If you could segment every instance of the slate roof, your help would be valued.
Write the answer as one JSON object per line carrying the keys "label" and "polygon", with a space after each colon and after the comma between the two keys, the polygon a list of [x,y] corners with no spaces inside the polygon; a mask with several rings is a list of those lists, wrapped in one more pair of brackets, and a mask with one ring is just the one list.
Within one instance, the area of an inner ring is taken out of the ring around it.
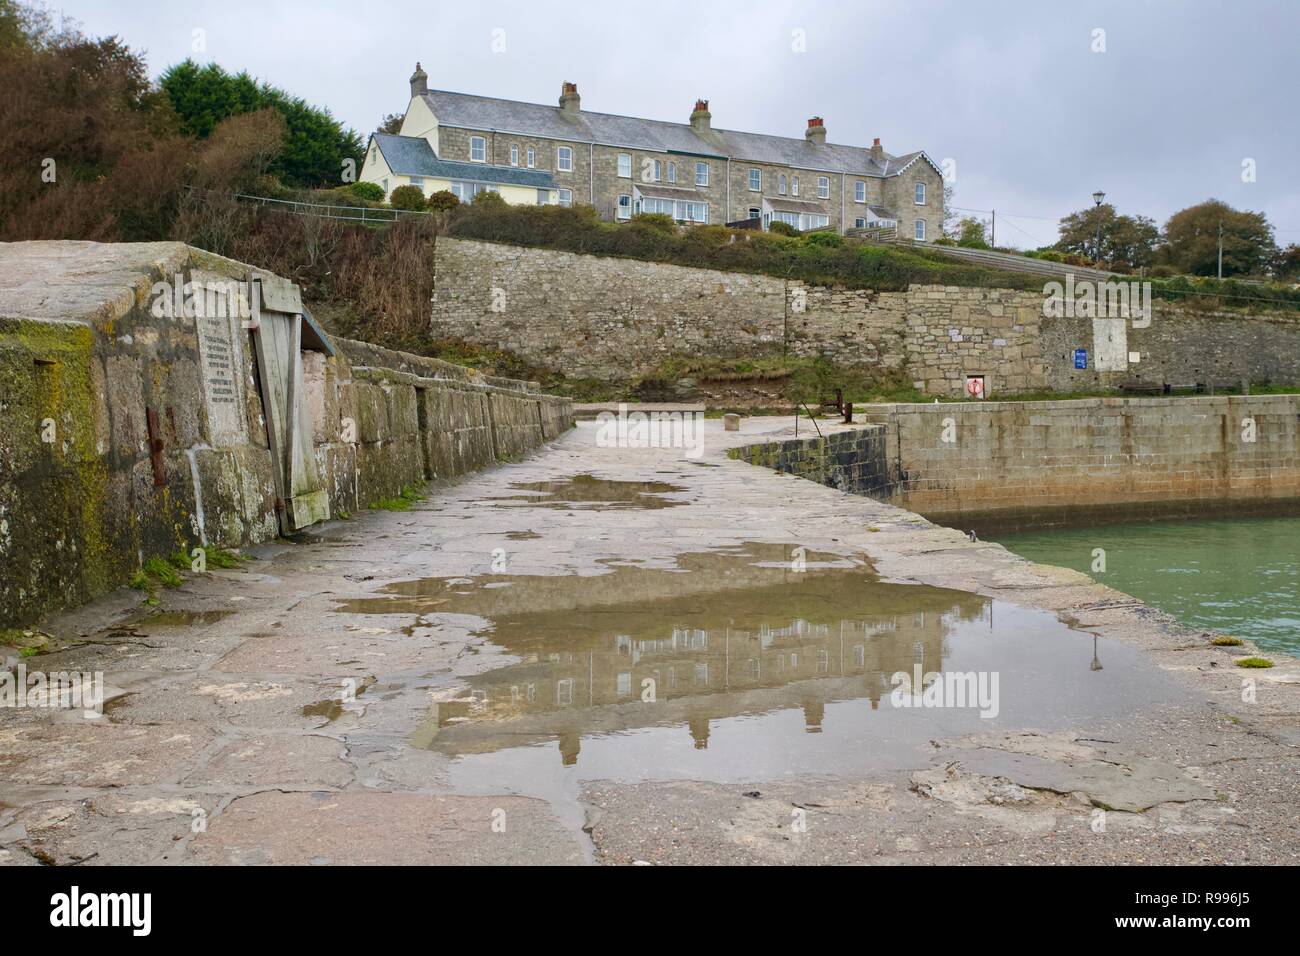
{"label": "slate roof", "polygon": [[881,162],[874,160],[868,148],[833,144],[815,145],[805,139],[717,129],[697,133],[690,125],[587,111],[567,112],[559,107],[453,92],[432,90],[422,96],[441,125],[598,144],[696,155],[713,158],[760,162],[831,172],[840,172],[877,177],[896,175],[925,153],[917,151],[898,157],[885,153]]}
{"label": "slate roof", "polygon": [[550,171],[492,164],[443,160],[436,156],[429,142],[422,137],[410,137],[375,132],[372,136],[393,174],[434,177],[454,180],[483,182],[541,188],[556,188]]}

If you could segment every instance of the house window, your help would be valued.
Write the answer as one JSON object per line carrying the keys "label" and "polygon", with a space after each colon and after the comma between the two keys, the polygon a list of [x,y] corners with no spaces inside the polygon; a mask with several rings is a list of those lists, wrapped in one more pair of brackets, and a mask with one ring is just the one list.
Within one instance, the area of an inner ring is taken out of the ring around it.
{"label": "house window", "polygon": [[914,203],[920,205],[924,205],[926,201],[925,194],[925,184],[921,182],[915,183],[915,194]]}
{"label": "house window", "polygon": [[424,178],[417,176],[410,176],[409,181],[410,185],[418,187],[423,191],[424,185]]}
{"label": "house window", "polygon": [[519,148],[517,144],[512,144],[510,147],[510,165],[514,166],[518,166],[519,162]]}
{"label": "house window", "polygon": [[854,224],[855,228],[866,228],[866,219],[860,217],[855,219]]}
{"label": "house window", "polygon": [[917,241],[924,241],[926,237],[926,222],[922,218],[915,221],[914,234]]}
{"label": "house window", "polygon": [[748,218],[752,220],[760,219],[761,215],[761,210],[756,207],[750,207],[748,210]]}
{"label": "house window", "polygon": [[820,214],[805,214],[801,217],[805,222],[800,229],[807,230],[823,228],[829,226],[829,219],[828,215]]}
{"label": "house window", "polygon": [[762,172],[758,169],[750,169],[748,175],[748,187],[750,191],[762,191]]}
{"label": "house window", "polygon": [[658,160],[654,160],[653,165],[653,179],[656,183],[662,180],[663,168],[662,162]]}
{"label": "house window", "polygon": [[827,176],[818,177],[817,186],[819,198],[825,199],[829,198],[830,192],[830,181]]}
{"label": "house window", "polygon": [[791,195],[796,197],[799,196],[799,180],[797,176],[793,176],[791,179]]}
{"label": "house window", "polygon": [[676,163],[671,161],[667,165],[667,181],[670,183],[675,183],[677,178],[676,173]]}
{"label": "house window", "polygon": [[535,166],[536,152],[534,147],[528,146],[526,152],[526,162],[528,168],[534,168]]}
{"label": "house window", "polygon": [[565,146],[560,146],[557,150],[557,167],[558,171],[569,172],[573,171],[573,151],[571,147]]}
{"label": "house window", "polygon": [[385,178],[380,182],[386,197],[388,194],[388,180],[389,179]]}
{"label": "house window", "polygon": [[572,190],[563,188],[558,190],[559,196],[559,205],[568,207],[572,205]]}
{"label": "house window", "polygon": [[484,137],[478,136],[472,136],[470,139],[470,160],[476,162],[486,162],[486,141]]}
{"label": "house window", "polygon": [[463,182],[451,182],[450,192],[463,202],[472,201],[473,197],[482,192],[499,192],[499,187],[494,184]]}
{"label": "house window", "polygon": [[861,203],[866,203],[866,183],[863,181],[855,181],[855,201]]}
{"label": "house window", "polygon": [[785,174],[780,174],[778,181],[778,191],[780,195],[786,195],[787,191],[787,178]]}
{"label": "house window", "polygon": [[709,165],[705,162],[697,162],[695,169],[695,182],[697,186],[702,186],[707,187],[709,184]]}
{"label": "house window", "polygon": [[568,706],[572,704],[573,700],[573,693],[575,682],[573,678],[565,678],[557,681],[556,688],[556,702],[558,706]]}
{"label": "house window", "polygon": [[631,215],[631,207],[632,199],[630,195],[623,194],[618,196],[616,215],[618,219],[623,220],[629,219]]}
{"label": "house window", "polygon": [[630,178],[632,174],[632,158],[630,154],[623,153],[619,153],[617,157],[617,175],[621,178]]}
{"label": "house window", "polygon": [[550,191],[547,189],[539,188],[537,191],[537,204],[542,205],[550,204]]}
{"label": "house window", "polygon": [[677,222],[687,222],[704,223],[708,221],[708,204],[703,202],[697,202],[646,197],[640,201],[640,213],[657,213],[672,216]]}

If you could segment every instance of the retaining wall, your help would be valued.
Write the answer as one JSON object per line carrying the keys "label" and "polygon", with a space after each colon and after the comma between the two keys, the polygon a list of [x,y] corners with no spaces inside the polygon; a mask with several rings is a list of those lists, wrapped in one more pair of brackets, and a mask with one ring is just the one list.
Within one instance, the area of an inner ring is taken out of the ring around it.
{"label": "retaining wall", "polygon": [[[147,559],[183,552],[201,544],[232,548],[272,538],[278,533],[277,499],[249,337],[238,321],[157,316],[157,284],[209,276],[244,280],[250,267],[175,243],[105,244],[78,242],[0,243],[0,625],[31,622],[52,608],[76,605],[127,582]],[[333,352],[304,350],[302,384],[311,422],[313,456],[333,516],[351,514],[420,480],[450,480],[502,460],[519,458],[573,424],[569,400],[540,394],[532,383],[485,377],[469,368],[336,338]],[[147,410],[156,412],[159,474],[155,477]]]}
{"label": "retaining wall", "polygon": [[[534,365],[577,377],[623,381],[647,374],[669,359],[823,356],[842,364],[904,370],[918,388],[934,395],[963,396],[967,375],[984,375],[989,394],[1091,390],[1136,380],[1155,384],[1236,383],[1245,378],[1255,383],[1300,384],[1300,316],[1293,312],[1206,312],[1155,299],[1150,326],[1072,317],[1045,317],[1043,292],[922,285],[892,292],[807,286],[800,281],[442,237],[437,242],[432,334],[510,351]],[[1085,368],[1074,367],[1078,349],[1086,350]]]}
{"label": "retaining wall", "polygon": [[887,452],[886,429],[880,425],[866,425],[821,436],[745,445],[728,451],[730,457],[793,475],[844,491],[871,497],[888,497],[893,486]]}
{"label": "retaining wall", "polygon": [[979,530],[1146,517],[1264,513],[1300,508],[1300,444],[1297,433],[1300,395],[1088,399],[1069,401],[875,405],[864,417],[886,428],[886,454],[894,487],[889,501],[941,522]]}

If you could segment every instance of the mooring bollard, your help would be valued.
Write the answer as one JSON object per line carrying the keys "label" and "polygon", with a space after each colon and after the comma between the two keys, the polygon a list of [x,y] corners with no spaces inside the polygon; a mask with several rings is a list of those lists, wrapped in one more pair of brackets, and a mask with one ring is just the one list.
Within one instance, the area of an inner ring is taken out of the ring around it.
{"label": "mooring bollard", "polygon": [[739,414],[733,413],[728,413],[723,415],[724,431],[739,431],[741,418]]}

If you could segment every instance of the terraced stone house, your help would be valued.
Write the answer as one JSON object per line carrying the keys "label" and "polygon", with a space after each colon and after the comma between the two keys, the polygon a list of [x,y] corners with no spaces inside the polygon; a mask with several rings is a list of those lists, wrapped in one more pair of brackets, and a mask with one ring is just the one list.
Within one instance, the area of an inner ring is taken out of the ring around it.
{"label": "terraced stone house", "polygon": [[410,101],[398,135],[374,133],[368,147],[361,180],[379,183],[388,195],[396,186],[414,184],[429,194],[447,188],[466,202],[482,189],[497,191],[511,203],[588,203],[608,220],[627,220],[637,213],[664,213],[683,223],[755,223],[765,229],[778,221],[802,230],[896,227],[901,237],[928,242],[940,236],[943,219],[943,182],[940,168],[921,150],[898,155],[886,153],[877,138],[870,148],[829,143],[823,118],[810,117],[802,139],[714,128],[707,100],[698,100],[686,124],[583,111],[576,84],[564,82],[557,107],[432,89],[419,63],[410,79]]}

